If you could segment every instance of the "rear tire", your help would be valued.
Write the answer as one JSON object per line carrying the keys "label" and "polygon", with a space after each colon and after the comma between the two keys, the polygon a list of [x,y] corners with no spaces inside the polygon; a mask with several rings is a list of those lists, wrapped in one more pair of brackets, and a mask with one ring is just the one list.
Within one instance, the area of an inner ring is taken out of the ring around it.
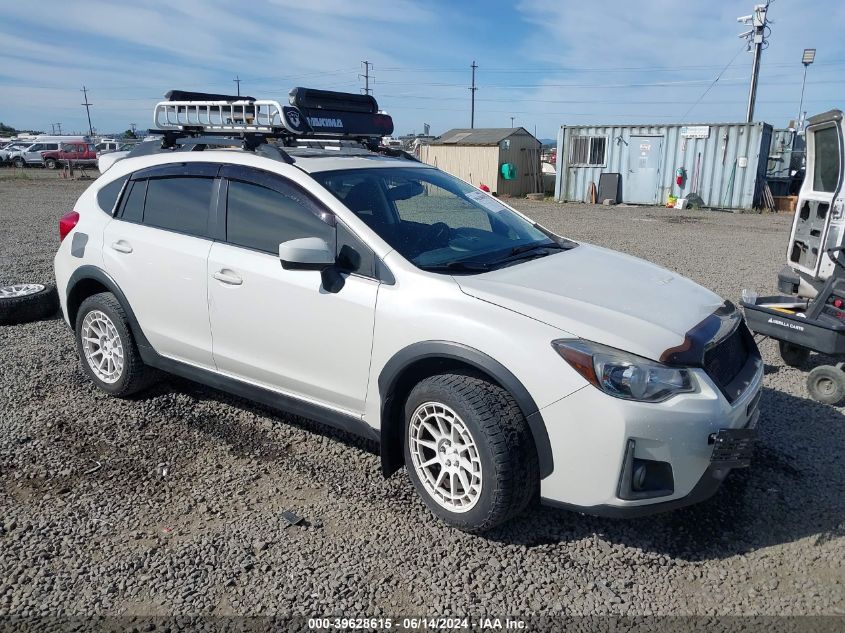
{"label": "rear tire", "polygon": [[528,424],[517,404],[508,392],[480,377],[469,374],[440,374],[425,379],[414,387],[407,399],[405,407],[404,446],[405,462],[411,481],[428,508],[441,520],[464,531],[480,533],[504,523],[525,509],[538,495],[540,478],[538,456]]}
{"label": "rear tire", "polygon": [[45,161],[44,166],[48,169],[52,170],[56,169],[57,165],[57,163],[55,159],[48,159],[46,160]]}
{"label": "rear tire", "polygon": [[99,389],[114,396],[125,397],[140,391],[149,385],[152,377],[152,370],[144,365],[139,353],[124,310],[114,295],[107,292],[93,295],[83,301],[76,315],[75,328],[77,348],[83,370]]}
{"label": "rear tire", "polygon": [[779,341],[779,349],[782,360],[787,366],[794,367],[801,367],[805,365],[809,358],[810,354],[810,350],[786,341]]}
{"label": "rear tire", "polygon": [[810,395],[813,399],[826,404],[835,405],[841,402],[845,397],[845,372],[836,367],[828,365],[823,365],[813,369],[808,375],[807,382],[807,388]]}

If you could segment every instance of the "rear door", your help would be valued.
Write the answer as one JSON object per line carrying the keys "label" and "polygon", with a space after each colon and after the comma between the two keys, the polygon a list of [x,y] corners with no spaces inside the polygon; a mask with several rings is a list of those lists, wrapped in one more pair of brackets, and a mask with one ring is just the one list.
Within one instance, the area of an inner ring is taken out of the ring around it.
{"label": "rear door", "polygon": [[210,326],[208,316],[208,288],[207,259],[211,248],[219,182],[216,178],[219,166],[211,163],[177,163],[146,169],[135,173],[125,189],[115,217],[105,228],[103,252],[106,269],[125,294],[144,333],[156,351],[164,356],[208,368],[213,368]]}
{"label": "rear door", "polygon": [[825,254],[826,250],[843,244],[843,228],[845,224],[845,216],[843,208],[843,165],[845,156],[843,147],[842,114],[839,110],[810,118],[806,133],[806,173],[800,192],[787,254],[787,259],[790,265],[811,278],[827,279],[835,269],[832,260]]}
{"label": "rear door", "polygon": [[629,156],[627,177],[624,182],[622,195],[625,202],[639,204],[655,204],[657,200],[661,161],[663,137],[655,136],[630,136],[628,151]]}
{"label": "rear door", "polygon": [[[225,166],[222,171],[221,204],[226,203],[222,220],[224,239],[213,244],[209,258],[209,312],[212,327],[215,363],[220,371],[310,402],[354,414],[363,413],[368,380],[378,283],[375,277],[375,255],[329,212],[294,183],[277,174],[236,166]],[[277,253],[280,242],[304,237],[321,237],[340,254],[339,266],[326,275],[315,271],[283,269]]]}

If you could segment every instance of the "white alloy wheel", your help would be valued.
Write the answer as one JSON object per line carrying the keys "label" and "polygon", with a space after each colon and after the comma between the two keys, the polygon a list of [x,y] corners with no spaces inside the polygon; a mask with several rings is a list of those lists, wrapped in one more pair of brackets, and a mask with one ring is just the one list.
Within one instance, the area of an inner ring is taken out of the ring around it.
{"label": "white alloy wheel", "polygon": [[426,491],[440,506],[454,513],[467,512],[475,506],[481,495],[483,481],[481,460],[475,441],[466,425],[457,413],[446,405],[436,402],[425,402],[416,409],[410,420],[408,438],[413,468]]}
{"label": "white alloy wheel", "polygon": [[6,298],[28,296],[43,291],[46,286],[39,284],[16,284],[18,285],[4,286],[0,287],[0,297]]}
{"label": "white alloy wheel", "polygon": [[124,354],[123,345],[117,330],[111,319],[103,312],[99,310],[92,310],[86,314],[81,329],[81,340],[83,352],[90,368],[97,378],[108,384],[114,384],[120,379],[123,372],[124,362]]}

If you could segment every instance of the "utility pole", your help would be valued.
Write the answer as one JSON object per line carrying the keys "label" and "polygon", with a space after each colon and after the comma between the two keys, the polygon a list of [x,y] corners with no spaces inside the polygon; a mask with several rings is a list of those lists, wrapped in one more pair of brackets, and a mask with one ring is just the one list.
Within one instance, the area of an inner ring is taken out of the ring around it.
{"label": "utility pole", "polygon": [[471,94],[471,128],[474,128],[475,100],[475,93],[477,89],[475,82],[476,70],[478,67],[474,59],[471,65],[472,73],[472,84],[470,88]]}
{"label": "utility pole", "polygon": [[365,81],[364,94],[370,94],[373,92],[370,88],[370,78],[372,77],[370,74],[370,69],[373,64],[365,60],[361,62],[364,66],[364,74],[359,74],[359,78],[364,78]]}
{"label": "utility pole", "polygon": [[765,4],[755,4],[753,14],[737,18],[740,23],[749,24],[752,28],[738,37],[748,40],[749,51],[753,45],[753,61],[751,83],[749,93],[747,112],[747,123],[753,122],[762,50],[767,47],[767,34],[768,26],[767,13],[771,0],[766,0]]}
{"label": "utility pole", "polygon": [[51,133],[54,135],[55,135],[55,123],[50,123],[52,131]]}
{"label": "utility pole", "polygon": [[61,122],[57,122],[56,125],[58,130],[58,134],[61,135],[62,135],[62,126]]}
{"label": "utility pole", "polygon": [[84,94],[84,103],[80,104],[85,106],[89,125],[89,130],[90,136],[94,136],[93,128],[91,123],[90,112],[90,106],[94,104],[89,103],[87,95],[87,88],[83,85],[82,91]]}
{"label": "utility pole", "polygon": [[235,82],[237,86],[237,96],[240,96],[240,84],[241,80],[239,79],[239,75],[236,75],[236,78],[233,79],[233,82]]}
{"label": "utility pole", "polygon": [[515,117],[513,116],[510,117],[511,123],[511,128],[515,127],[514,126],[514,123]]}

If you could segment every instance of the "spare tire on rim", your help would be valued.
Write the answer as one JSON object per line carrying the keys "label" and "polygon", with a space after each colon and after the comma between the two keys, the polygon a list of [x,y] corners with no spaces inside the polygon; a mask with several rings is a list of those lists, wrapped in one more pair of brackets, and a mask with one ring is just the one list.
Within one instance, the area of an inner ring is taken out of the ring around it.
{"label": "spare tire on rim", "polygon": [[0,286],[0,325],[19,324],[46,318],[56,313],[59,308],[58,294],[55,285],[49,284],[24,283],[4,286]]}

